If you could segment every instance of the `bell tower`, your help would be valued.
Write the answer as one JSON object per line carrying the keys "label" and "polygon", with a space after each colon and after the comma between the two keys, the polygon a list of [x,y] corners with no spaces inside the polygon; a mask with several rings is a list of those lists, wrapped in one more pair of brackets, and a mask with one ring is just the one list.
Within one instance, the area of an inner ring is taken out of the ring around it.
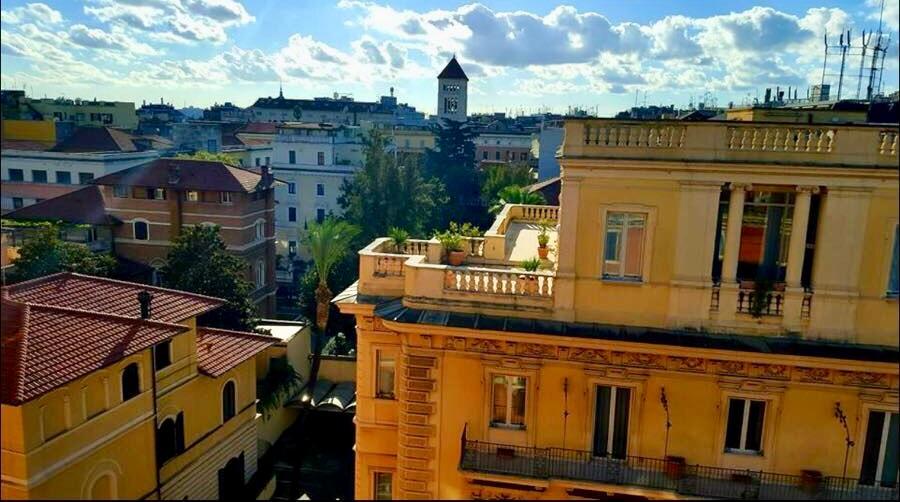
{"label": "bell tower", "polygon": [[440,119],[449,119],[463,122],[467,121],[467,88],[468,78],[454,55],[438,76],[438,95],[437,114]]}

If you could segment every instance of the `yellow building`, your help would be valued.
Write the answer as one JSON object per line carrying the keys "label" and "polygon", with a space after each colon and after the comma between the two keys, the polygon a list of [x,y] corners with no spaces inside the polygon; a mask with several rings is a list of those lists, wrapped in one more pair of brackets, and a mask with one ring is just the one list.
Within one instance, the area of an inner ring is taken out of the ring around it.
{"label": "yellow building", "polygon": [[[560,207],[507,205],[483,238],[464,239],[468,261],[461,267],[445,266],[439,241],[409,241],[401,255],[382,237],[360,251],[360,281],[335,299],[342,311],[356,315],[358,333],[356,498],[602,498],[611,495],[644,498],[897,499],[898,413],[898,127],[804,126],[727,122],[661,122],[576,119],[565,122]],[[519,263],[537,254],[538,221],[556,221],[543,271],[526,272]]]}
{"label": "yellow building", "polygon": [[805,124],[852,123],[867,123],[869,105],[865,103],[846,101],[839,102],[815,103],[804,105],[791,105],[778,107],[760,106],[752,106],[727,109],[725,113],[727,120]]}
{"label": "yellow building", "polygon": [[67,121],[72,121],[78,126],[107,126],[129,130],[133,130],[139,125],[134,102],[100,101],[96,100],[55,98],[31,99],[26,98],[27,105],[42,115],[46,120]]}
{"label": "yellow building", "polygon": [[[3,119],[0,123],[0,136],[4,142],[10,141],[15,142],[24,141],[37,142],[48,149],[53,147],[56,143],[56,131],[55,122],[48,120],[17,120]],[[4,148],[8,148],[5,143]]]}
{"label": "yellow building", "polygon": [[426,149],[434,149],[435,143],[435,136],[430,130],[422,127],[404,126],[393,126],[389,132],[393,143],[399,153],[425,154]]}
{"label": "yellow building", "polygon": [[2,478],[0,499],[210,499],[239,493],[257,469],[256,356],[279,339],[266,336],[198,327],[197,316],[223,305],[223,300],[170,290],[64,272],[2,289],[2,433]]}

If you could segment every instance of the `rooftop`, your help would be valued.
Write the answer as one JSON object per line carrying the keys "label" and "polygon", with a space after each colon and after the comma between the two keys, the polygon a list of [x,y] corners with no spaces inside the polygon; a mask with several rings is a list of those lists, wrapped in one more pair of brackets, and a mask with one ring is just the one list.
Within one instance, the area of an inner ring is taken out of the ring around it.
{"label": "rooftop", "polygon": [[[17,405],[35,398],[74,380],[188,330],[187,326],[114,314],[2,299],[2,340],[0,344],[2,364],[0,386],[0,403]],[[51,301],[55,299],[51,294],[37,299]],[[129,296],[134,306],[139,304],[134,296]]]}
{"label": "rooftop", "polygon": [[119,130],[109,127],[78,127],[73,134],[49,150],[55,152],[76,153],[121,152],[135,152],[140,150],[132,140],[131,135]]}
{"label": "rooftop", "polygon": [[453,56],[446,66],[440,73],[437,78],[440,79],[459,79],[468,80],[467,76],[458,62],[455,56]]}
{"label": "rooftop", "polygon": [[152,294],[150,319],[163,322],[176,323],[212,310],[225,303],[221,299],[174,290],[68,272],[63,272],[8,286],[3,288],[4,294],[8,293],[10,299],[18,302],[57,307],[132,318],[140,318],[140,307],[136,297],[139,292],[145,290]]}
{"label": "rooftop", "polygon": [[198,367],[200,372],[211,377],[217,377],[257,354],[272,344],[280,342],[278,338],[258,334],[203,327],[197,329],[197,345]]}
{"label": "rooftop", "polygon": [[62,221],[73,224],[108,225],[118,223],[120,220],[106,212],[105,203],[100,188],[95,185],[90,185],[71,192],[14,210],[4,215],[5,219],[20,220],[51,221]]}
{"label": "rooftop", "polygon": [[[256,190],[262,179],[262,174],[245,169],[228,165],[218,161],[166,158],[161,158],[148,163],[133,167],[97,178],[94,182],[100,185],[120,185],[158,187],[171,187],[183,190],[224,191],[249,193]],[[172,175],[177,170],[176,178],[173,183]]]}

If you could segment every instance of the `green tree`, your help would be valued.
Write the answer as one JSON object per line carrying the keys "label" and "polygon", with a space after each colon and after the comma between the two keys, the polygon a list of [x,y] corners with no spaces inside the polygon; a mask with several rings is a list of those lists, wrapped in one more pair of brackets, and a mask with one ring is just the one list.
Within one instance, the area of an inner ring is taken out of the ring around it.
{"label": "green tree", "polygon": [[250,299],[252,285],[244,278],[247,265],[245,261],[227,252],[225,244],[220,235],[218,226],[199,226],[183,228],[181,233],[174,241],[174,245],[168,254],[166,265],[162,269],[165,286],[185,291],[222,298],[226,300],[226,304],[202,317],[204,324],[222,328],[246,331],[253,331],[257,321],[255,308]]}
{"label": "green tree", "polygon": [[205,151],[198,151],[189,155],[184,153],[176,155],[176,158],[181,159],[213,161],[217,161],[229,165],[237,167],[240,166],[239,160],[235,157],[226,153],[219,152],[213,153]]}
{"label": "green tree", "polygon": [[490,209],[490,213],[497,214],[502,210],[505,204],[526,204],[535,205],[544,204],[545,200],[542,194],[535,192],[530,192],[525,188],[517,186],[507,186],[500,191],[498,195],[498,200]]}
{"label": "green tree", "polygon": [[328,280],[332,270],[350,251],[352,243],[359,232],[359,228],[345,221],[329,217],[321,223],[314,222],[309,224],[309,228],[304,238],[305,243],[309,248],[314,268],[318,278],[318,283],[315,291],[316,307],[316,325],[321,333],[325,332],[328,323],[330,303],[334,295],[328,285]]}
{"label": "green tree", "polygon": [[117,266],[115,258],[111,254],[95,253],[83,245],[61,240],[59,226],[50,224],[36,226],[18,251],[19,255],[8,277],[10,283],[28,280],[59,272],[74,272],[96,276],[107,277],[113,274]]}
{"label": "green tree", "polygon": [[480,195],[480,172],[476,165],[474,139],[478,134],[465,123],[444,118],[441,125],[435,128],[435,148],[426,150],[425,161],[425,175],[429,178],[436,178],[442,182],[449,197],[449,206],[441,213],[445,216],[438,226],[442,227],[446,225],[451,215],[455,218],[470,221],[482,227],[489,222],[489,216],[484,209]]}
{"label": "green tree", "polygon": [[535,182],[533,170],[529,165],[520,163],[514,163],[512,164],[492,164],[485,170],[481,188],[481,194],[484,200],[494,204],[499,197],[499,192],[504,188],[512,185],[525,187]]}
{"label": "green tree", "polygon": [[389,150],[390,139],[382,130],[374,129],[364,139],[365,164],[351,178],[344,181],[338,201],[344,211],[344,219],[362,229],[357,243],[362,247],[375,238],[386,235],[392,227],[402,228],[414,236],[422,236],[434,228],[447,200],[442,184],[436,179],[426,180],[422,177],[420,162],[416,155],[395,155]]}

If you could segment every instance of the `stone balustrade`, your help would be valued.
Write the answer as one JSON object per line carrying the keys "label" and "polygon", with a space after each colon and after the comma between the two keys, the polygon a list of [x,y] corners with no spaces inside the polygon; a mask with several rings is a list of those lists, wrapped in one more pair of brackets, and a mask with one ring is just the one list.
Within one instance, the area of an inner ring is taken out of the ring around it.
{"label": "stone balustrade", "polygon": [[461,291],[497,295],[514,295],[551,298],[553,291],[553,275],[549,273],[494,269],[475,267],[447,267],[444,276],[444,290]]}
{"label": "stone balustrade", "polygon": [[870,168],[896,168],[898,160],[898,127],[862,124],[856,125],[804,125],[757,122],[723,121],[690,122],[672,121],[638,121],[607,119],[566,119],[563,155],[569,159],[594,158],[745,163],[786,162],[815,166],[864,166]]}

